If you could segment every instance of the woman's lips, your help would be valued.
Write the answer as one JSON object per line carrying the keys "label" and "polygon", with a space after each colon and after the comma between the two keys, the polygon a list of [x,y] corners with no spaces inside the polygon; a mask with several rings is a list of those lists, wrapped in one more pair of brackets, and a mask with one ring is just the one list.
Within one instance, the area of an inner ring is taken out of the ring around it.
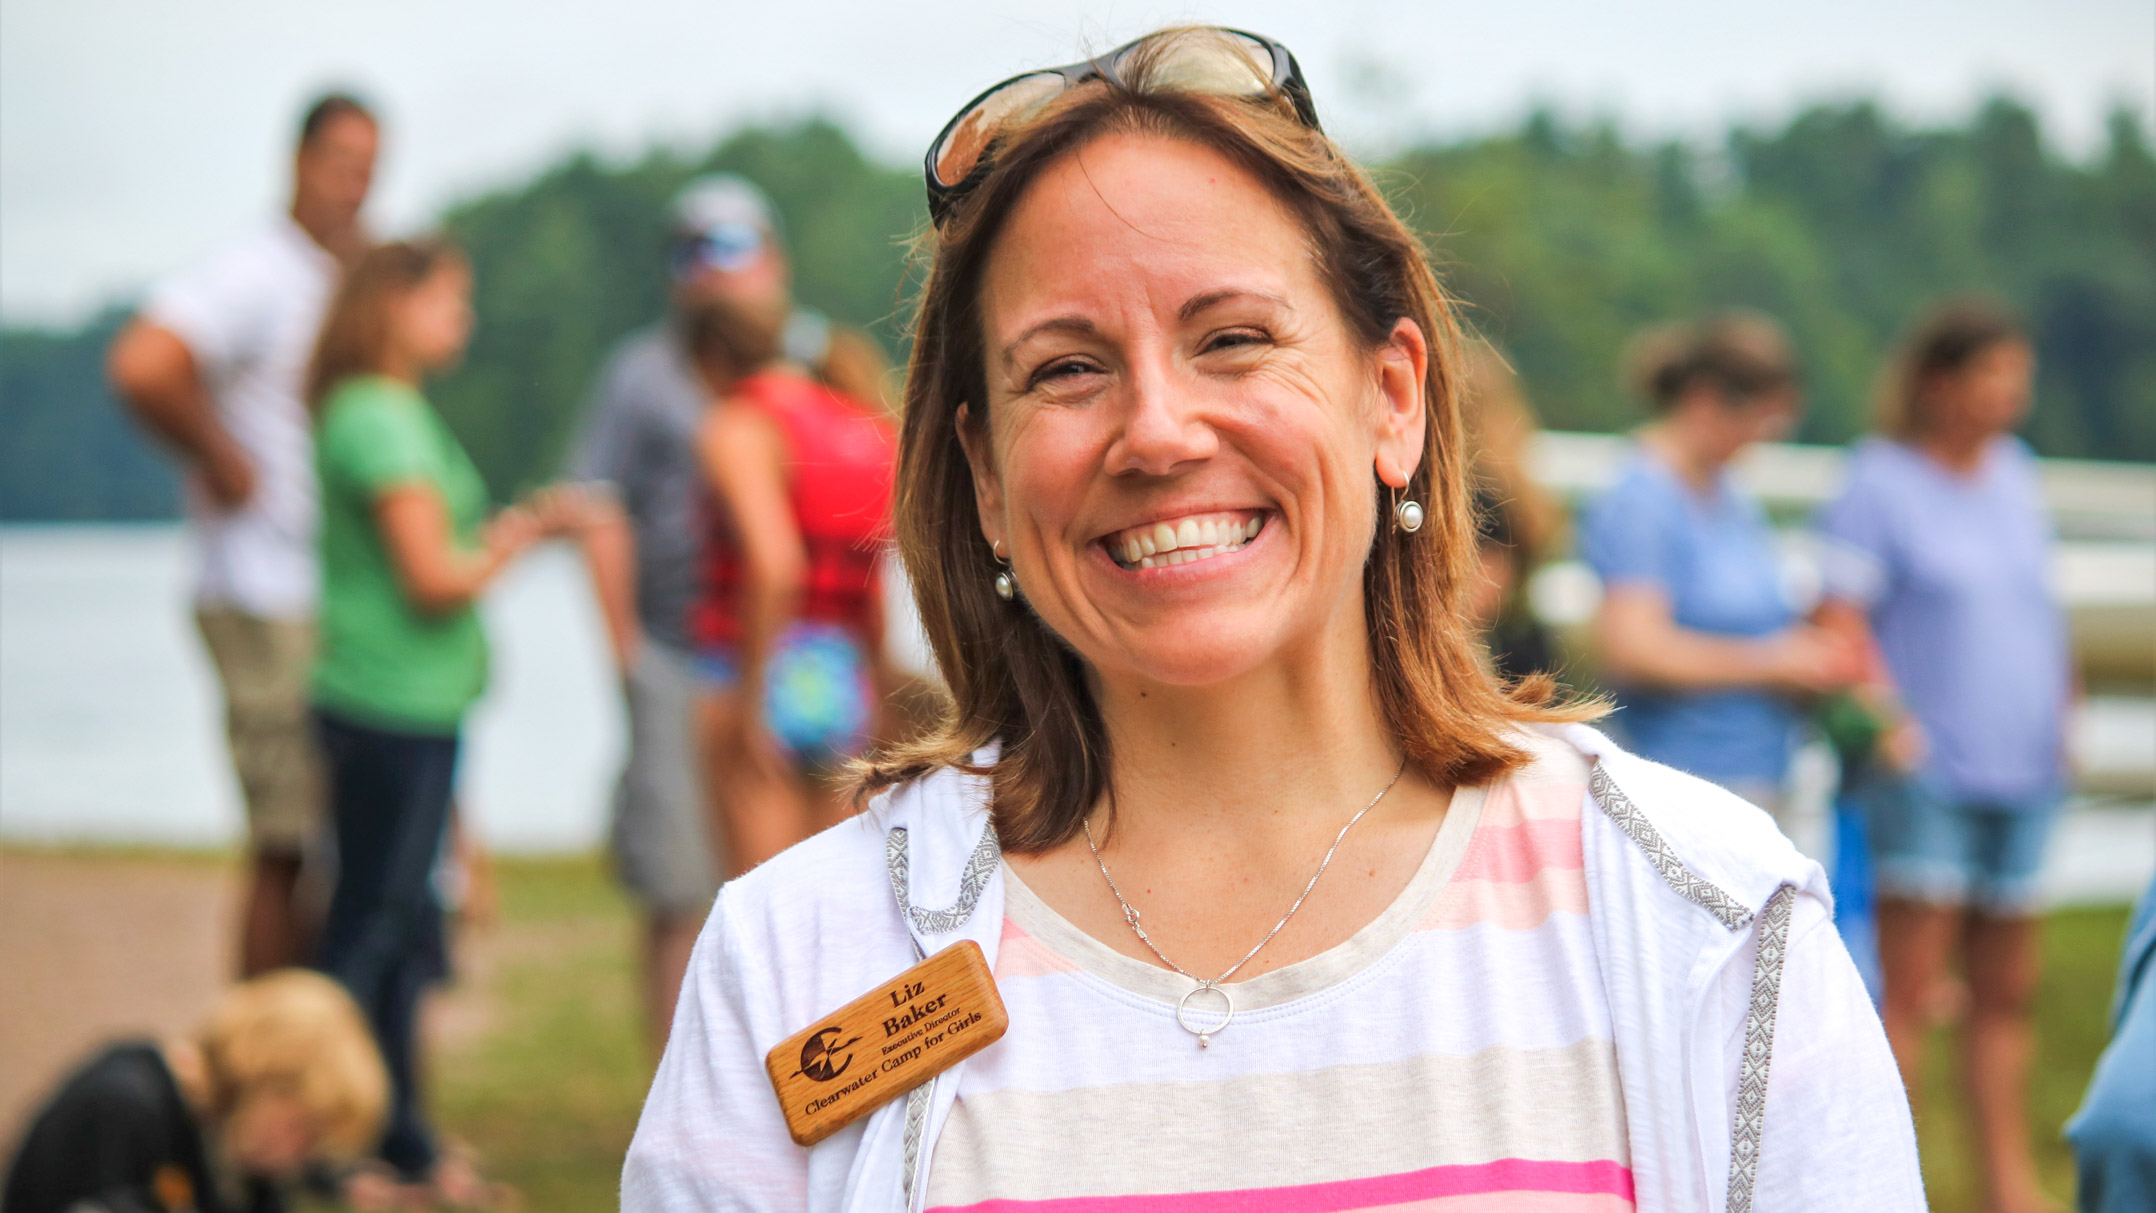
{"label": "woman's lips", "polygon": [[1099,541],[1118,566],[1130,571],[1193,563],[1240,550],[1263,530],[1267,512],[1246,510],[1196,514],[1158,521],[1116,532]]}

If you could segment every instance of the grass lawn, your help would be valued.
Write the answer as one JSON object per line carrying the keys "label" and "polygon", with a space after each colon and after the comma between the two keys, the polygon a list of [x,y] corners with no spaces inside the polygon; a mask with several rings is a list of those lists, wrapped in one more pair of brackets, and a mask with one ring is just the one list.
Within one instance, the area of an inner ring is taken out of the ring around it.
{"label": "grass lawn", "polygon": [[[481,1147],[494,1174],[521,1187],[530,1213],[584,1213],[614,1208],[620,1165],[649,1078],[636,1014],[631,915],[598,859],[502,860],[499,865],[503,925],[478,1004],[479,1023],[439,1061],[438,1106],[444,1129]],[[2072,1164],[2058,1129],[2075,1108],[2107,1036],[2107,1008],[2127,911],[2123,907],[2056,912],[2046,923],[2047,965],[2038,1005],[2040,1045],[2033,1095],[2037,1145],[2048,1189],[2062,1202],[2073,1192]],[[1950,1032],[1936,1033],[1928,1066],[1922,1135],[1927,1186],[1939,1213],[1974,1213],[1978,1209],[1961,1096],[1954,1084],[1956,1045]]]}
{"label": "grass lawn", "polygon": [[502,923],[475,1010],[478,1019],[438,1061],[437,1114],[446,1133],[471,1142],[481,1151],[490,1173],[519,1187],[531,1213],[588,1213],[617,1207],[620,1166],[649,1081],[649,1062],[638,1015],[632,913],[597,857],[557,860],[501,860],[497,863]]}

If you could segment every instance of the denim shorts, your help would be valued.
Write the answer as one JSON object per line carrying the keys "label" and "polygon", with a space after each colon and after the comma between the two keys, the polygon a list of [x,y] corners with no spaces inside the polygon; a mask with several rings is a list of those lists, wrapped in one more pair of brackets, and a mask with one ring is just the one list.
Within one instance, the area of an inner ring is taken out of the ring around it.
{"label": "denim shorts", "polygon": [[2041,866],[2059,813],[2060,795],[2046,794],[2010,801],[1957,799],[1943,794],[1920,778],[1877,780],[1858,793],[1865,807],[1875,862],[1877,892],[1882,897],[1933,904],[1967,906],[1987,915],[2006,917],[2028,915],[2037,909]]}

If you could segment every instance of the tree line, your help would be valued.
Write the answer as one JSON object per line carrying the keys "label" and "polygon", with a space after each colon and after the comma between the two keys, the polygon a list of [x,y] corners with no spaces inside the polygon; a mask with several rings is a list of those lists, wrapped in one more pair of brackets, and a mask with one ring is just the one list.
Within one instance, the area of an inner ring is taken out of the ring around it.
{"label": "tree line", "polygon": [[[1725,306],[1756,307],[1788,325],[1803,361],[1807,407],[1800,440],[1841,443],[1865,429],[1873,378],[1898,331],[1926,304],[1947,294],[1984,293],[2015,307],[2028,323],[2040,355],[2039,396],[2026,435],[2043,455],[2156,461],[2156,162],[2141,124],[2124,110],[2111,117],[2105,147],[2078,161],[2059,154],[2025,106],[1997,97],[1960,125],[1910,128],[1870,101],[1812,107],[1776,129],[1735,128],[1717,147],[1628,143],[1610,127],[1533,114],[1515,130],[1447,145],[1412,148],[1374,167],[1374,176],[1423,236],[1470,324],[1509,353],[1546,424],[1559,429],[1622,430],[1641,416],[1616,374],[1624,343],[1643,325]],[[468,200],[442,216],[442,227],[474,260],[478,325],[468,357],[431,393],[499,495],[556,475],[598,365],[620,336],[663,315],[666,202],[683,183],[706,171],[740,172],[768,190],[787,230],[799,299],[903,352],[924,212],[917,172],[871,161],[837,124],[815,119],[736,132],[699,157],[658,150],[627,166],[575,155],[523,185]],[[124,423],[99,374],[99,356],[121,314],[112,311],[71,332],[0,330],[0,520],[167,517],[177,501],[171,475]]]}

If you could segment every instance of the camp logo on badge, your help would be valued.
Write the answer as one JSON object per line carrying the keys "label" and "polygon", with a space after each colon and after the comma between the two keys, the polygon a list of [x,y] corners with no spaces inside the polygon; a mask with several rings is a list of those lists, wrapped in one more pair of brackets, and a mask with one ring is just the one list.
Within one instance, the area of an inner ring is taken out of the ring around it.
{"label": "camp logo on badge", "polygon": [[839,1026],[831,1026],[816,1031],[802,1045],[799,1056],[801,1074],[820,1082],[832,1081],[845,1072],[853,1059],[850,1049],[862,1039],[858,1035],[836,1045],[831,1041],[842,1032]]}

